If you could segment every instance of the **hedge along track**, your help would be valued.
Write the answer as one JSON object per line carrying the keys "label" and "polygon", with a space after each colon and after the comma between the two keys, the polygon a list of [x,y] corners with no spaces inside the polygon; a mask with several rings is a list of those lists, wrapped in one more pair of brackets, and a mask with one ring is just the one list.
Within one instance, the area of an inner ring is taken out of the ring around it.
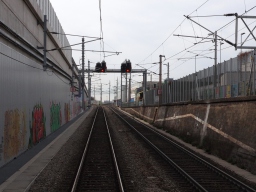
{"label": "hedge along track", "polygon": [[102,107],[97,109],[97,110],[89,136],[87,142],[77,173],[72,189],[72,192],[77,191],[124,191],[115,154],[106,118],[105,113]]}
{"label": "hedge along track", "polygon": [[160,155],[181,175],[190,183],[192,188],[197,191],[229,191],[236,192],[246,191],[250,192],[255,190],[228,174],[211,164],[201,158],[163,135],[151,128],[129,117],[123,113],[112,108],[116,115],[120,118],[133,130]]}

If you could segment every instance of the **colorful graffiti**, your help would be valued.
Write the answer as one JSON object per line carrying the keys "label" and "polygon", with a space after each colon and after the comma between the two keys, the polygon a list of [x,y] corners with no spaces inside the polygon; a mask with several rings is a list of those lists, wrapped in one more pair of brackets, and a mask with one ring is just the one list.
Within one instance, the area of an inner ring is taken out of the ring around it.
{"label": "colorful graffiti", "polygon": [[67,123],[70,119],[71,114],[69,113],[71,112],[70,109],[70,105],[67,103],[66,102],[64,106],[65,118],[65,123]]}
{"label": "colorful graffiti", "polygon": [[4,160],[9,160],[14,157],[20,152],[24,150],[25,150],[26,142],[26,132],[27,134],[26,127],[26,122],[25,113],[24,111],[20,111],[17,109],[13,110],[5,111],[4,129],[3,144],[3,148]]}
{"label": "colorful graffiti", "polygon": [[76,116],[81,112],[81,108],[80,103],[81,103],[78,97],[75,97],[74,101],[73,102],[73,115]]}
{"label": "colorful graffiti", "polygon": [[31,147],[37,143],[43,138],[46,136],[46,132],[45,125],[46,119],[44,113],[43,106],[40,104],[36,105],[35,105],[32,112],[32,120],[30,123],[30,134],[29,143],[29,147]]}
{"label": "colorful graffiti", "polygon": [[62,124],[62,117],[61,110],[61,106],[60,104],[56,104],[53,102],[51,102],[50,105],[50,122],[51,132],[53,132],[57,130]]}

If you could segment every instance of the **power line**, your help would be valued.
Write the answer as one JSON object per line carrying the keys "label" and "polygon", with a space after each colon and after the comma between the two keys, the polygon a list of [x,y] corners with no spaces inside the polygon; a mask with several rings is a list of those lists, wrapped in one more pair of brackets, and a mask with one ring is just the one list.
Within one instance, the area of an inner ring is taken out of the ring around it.
{"label": "power line", "polygon": [[[149,53],[149,57],[148,55],[145,59],[138,63],[142,63],[141,62],[144,61],[157,51],[164,43],[168,40],[179,27],[181,24],[182,26],[183,22],[187,19],[183,19],[182,21],[178,26],[178,27],[176,27],[172,33],[157,47],[150,55]],[[210,0],[207,0],[202,4],[195,10],[188,15],[191,15],[192,14],[199,9]]]}
{"label": "power line", "polygon": [[42,70],[43,72],[43,69],[36,67],[32,66],[29,64],[23,62],[16,59],[1,52],[0,53],[1,54],[13,60],[18,62],[27,66],[38,70]]}
{"label": "power line", "polygon": [[81,35],[69,34],[65,33],[51,32],[49,33],[56,34],[65,35],[72,36],[83,37],[90,38],[94,38],[101,39],[98,37],[87,36]]}
{"label": "power line", "polygon": [[[195,45],[192,45],[189,47],[171,56],[165,59],[164,61],[166,60],[170,60],[169,59],[174,57],[179,54],[195,46],[196,45],[198,44],[193,44]],[[231,23],[235,21],[235,19],[231,21],[227,24],[215,31],[218,31],[222,29]],[[256,6],[253,7],[247,11],[245,12],[247,13],[255,8]],[[205,39],[203,39],[199,42],[203,42],[201,41]],[[242,14],[243,15],[246,13]],[[190,15],[186,16],[187,17]]]}
{"label": "power line", "polygon": [[[0,53],[1,54],[11,59],[27,66],[41,71],[44,71],[42,68],[37,68],[39,67],[32,66],[29,64],[23,62],[16,59],[1,52]],[[46,71],[49,72],[47,71],[51,72],[57,76],[60,80],[66,84],[68,84],[68,85],[70,84],[64,81],[59,77],[58,76],[54,71],[50,70],[47,69]],[[51,75],[50,75],[47,73],[48,76],[53,76]]]}

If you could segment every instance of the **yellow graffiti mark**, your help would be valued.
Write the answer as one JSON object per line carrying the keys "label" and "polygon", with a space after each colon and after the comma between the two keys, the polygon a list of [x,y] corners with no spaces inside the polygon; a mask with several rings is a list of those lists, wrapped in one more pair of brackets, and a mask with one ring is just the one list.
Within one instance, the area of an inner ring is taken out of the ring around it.
{"label": "yellow graffiti mark", "polygon": [[5,114],[4,133],[3,141],[4,160],[8,160],[16,156],[19,152],[25,148],[25,144],[26,134],[27,133],[26,128],[25,114],[24,112],[20,112],[18,111],[20,110],[16,109],[14,110],[6,111]]}

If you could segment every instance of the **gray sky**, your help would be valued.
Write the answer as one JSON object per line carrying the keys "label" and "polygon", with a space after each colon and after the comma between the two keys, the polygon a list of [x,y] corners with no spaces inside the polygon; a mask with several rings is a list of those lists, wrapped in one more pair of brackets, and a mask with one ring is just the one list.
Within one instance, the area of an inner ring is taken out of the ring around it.
{"label": "gray sky", "polygon": [[[166,59],[165,63],[170,63],[170,77],[176,79],[190,74],[195,72],[195,63],[194,54],[188,52],[188,51],[214,58],[214,52],[208,50],[214,48],[214,43],[210,42],[202,43],[192,46],[201,39],[176,37],[173,34],[208,37],[209,32],[196,24],[185,18],[184,15],[197,16],[212,16],[210,17],[193,17],[192,19],[211,31],[218,31],[218,35],[232,42],[235,42],[235,27],[234,16],[230,17],[218,16],[229,13],[238,13],[239,16],[252,8],[256,5],[256,0],[102,0],[101,5],[101,11],[103,35],[104,39],[104,51],[123,52],[120,54],[107,57],[105,59],[108,69],[118,69],[125,59],[130,59],[132,63],[132,67],[138,69],[147,68],[151,72],[159,73],[159,64],[149,64],[159,61],[159,55],[165,55]],[[95,0],[50,0],[63,28],[65,33],[100,37],[100,20],[99,1]],[[92,86],[99,90],[100,83],[107,84],[111,81],[111,101],[114,97],[113,92],[113,88],[116,84],[117,77],[120,85],[120,74],[107,73],[99,78],[94,77]],[[236,50],[225,42],[222,46],[221,57],[221,61],[236,57],[240,50]],[[95,68],[95,63],[103,60],[103,53],[98,53],[86,52],[85,58],[86,64],[90,59],[92,68]],[[206,58],[204,59],[197,59],[196,64],[197,71],[211,66],[215,63],[213,59]],[[85,49],[96,50],[102,50],[102,45],[99,40],[85,45]],[[249,33],[244,24],[239,20],[238,42],[240,43],[242,31],[246,33],[242,38],[246,38]],[[81,52],[73,51],[73,57],[78,65],[81,61]],[[81,43],[81,38],[68,36],[70,44]],[[256,26],[256,19],[247,19],[245,20],[251,29]],[[108,95],[109,85],[104,85],[103,100],[108,100]],[[136,75],[132,75],[133,82],[142,81],[142,76]],[[256,16],[256,7],[245,15]],[[250,40],[244,44],[250,46],[256,45],[255,40]],[[167,67],[163,65],[163,78],[166,78]],[[193,58],[186,61],[182,60],[178,60],[178,58]],[[219,41],[217,61],[220,62],[219,51]],[[153,75],[153,80],[158,80],[158,75]],[[96,99],[100,99],[99,92],[96,92]],[[81,49],[81,45],[72,48]],[[231,23],[225,27],[223,27],[230,22]]]}

